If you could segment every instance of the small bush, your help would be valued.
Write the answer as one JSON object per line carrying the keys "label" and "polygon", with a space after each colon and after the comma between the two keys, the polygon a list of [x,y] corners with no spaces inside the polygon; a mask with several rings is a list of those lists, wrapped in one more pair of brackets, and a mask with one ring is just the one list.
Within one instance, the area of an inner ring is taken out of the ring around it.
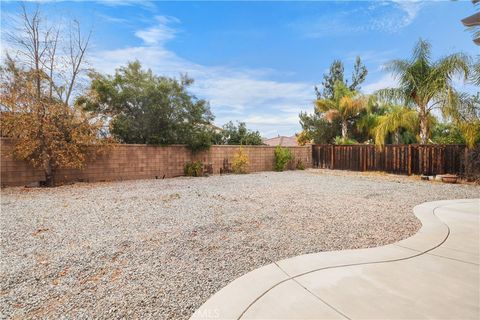
{"label": "small bush", "polygon": [[274,153],[275,159],[274,167],[275,171],[284,171],[289,161],[293,160],[293,156],[291,152],[288,148],[283,148],[279,146],[277,146]]}
{"label": "small bush", "polygon": [[191,150],[194,154],[195,153],[207,150],[211,147],[213,137],[211,132],[198,130],[192,134],[186,144],[187,144],[187,148]]}
{"label": "small bush", "polygon": [[243,174],[247,173],[248,169],[249,161],[248,156],[245,150],[241,147],[240,147],[233,157],[232,166],[232,168],[233,172],[239,174]]}
{"label": "small bush", "polygon": [[202,164],[201,162],[189,162],[184,165],[184,174],[187,176],[199,177],[203,175],[203,171]]}
{"label": "small bush", "polygon": [[336,136],[334,140],[334,144],[337,145],[349,145],[358,144],[358,142],[356,140],[348,138],[346,139],[344,139],[340,136]]}
{"label": "small bush", "polygon": [[299,170],[305,170],[305,166],[302,160],[300,159],[299,159],[296,164],[296,169]]}
{"label": "small bush", "polygon": [[297,133],[296,138],[298,145],[303,146],[304,146],[307,144],[312,142],[312,138],[310,133],[304,130],[305,131],[301,131],[298,135]]}

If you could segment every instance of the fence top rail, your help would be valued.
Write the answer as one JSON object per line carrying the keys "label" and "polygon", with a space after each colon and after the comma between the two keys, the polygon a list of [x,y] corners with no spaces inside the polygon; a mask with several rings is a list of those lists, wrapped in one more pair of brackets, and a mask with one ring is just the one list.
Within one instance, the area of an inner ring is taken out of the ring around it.
{"label": "fence top rail", "polygon": [[[188,146],[185,144],[164,144],[166,145],[158,144],[138,144],[116,143],[110,144],[114,146],[127,147],[157,147],[161,148],[174,147],[180,147],[185,148]],[[248,148],[275,148],[278,146],[262,145],[215,145],[215,144],[210,147],[231,148],[237,148],[241,147]],[[306,149],[310,148],[310,145],[303,146],[280,146],[284,148],[301,149]],[[0,137],[0,140],[7,142],[14,142],[15,139],[7,137]]]}
{"label": "fence top rail", "polygon": [[348,147],[358,147],[362,146],[367,147],[379,147],[377,148],[386,147],[404,147],[408,146],[421,147],[455,147],[453,146],[462,147],[466,147],[466,145],[464,144],[386,144],[382,146],[380,146],[372,144],[353,144],[347,145],[325,144],[312,144],[312,146],[321,146]]}

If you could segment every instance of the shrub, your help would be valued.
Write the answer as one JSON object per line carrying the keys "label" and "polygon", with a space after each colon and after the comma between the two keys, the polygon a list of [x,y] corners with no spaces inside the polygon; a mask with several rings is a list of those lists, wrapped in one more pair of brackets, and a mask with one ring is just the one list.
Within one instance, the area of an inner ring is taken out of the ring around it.
{"label": "shrub", "polygon": [[233,157],[232,165],[232,169],[234,173],[241,174],[243,174],[247,173],[249,162],[248,156],[245,150],[241,147],[240,147]]}
{"label": "shrub", "polygon": [[305,166],[302,160],[300,159],[299,159],[296,164],[296,169],[299,170],[305,170]]}
{"label": "shrub", "polygon": [[188,149],[195,153],[207,150],[211,147],[212,143],[213,136],[212,132],[211,132],[207,130],[197,130],[191,134],[186,143]]}
{"label": "shrub", "polygon": [[349,138],[345,139],[340,136],[336,136],[334,140],[334,144],[337,145],[349,145],[358,144],[358,142],[356,140],[352,139]]}
{"label": "shrub", "polygon": [[254,131],[247,129],[245,122],[238,122],[235,124],[231,121],[223,126],[221,134],[217,137],[221,139],[216,144],[239,145],[262,145],[263,143],[261,135],[258,131]]}
{"label": "shrub", "polygon": [[188,176],[198,177],[203,175],[202,163],[200,162],[189,162],[184,165],[184,173],[187,177]]}
{"label": "shrub", "polygon": [[298,145],[303,146],[304,146],[307,144],[312,142],[312,138],[310,132],[308,131],[302,130],[297,136],[296,134],[296,138]]}
{"label": "shrub", "polygon": [[293,160],[293,156],[291,152],[288,148],[283,148],[279,146],[277,146],[274,153],[275,159],[274,167],[275,171],[284,171],[289,161]]}

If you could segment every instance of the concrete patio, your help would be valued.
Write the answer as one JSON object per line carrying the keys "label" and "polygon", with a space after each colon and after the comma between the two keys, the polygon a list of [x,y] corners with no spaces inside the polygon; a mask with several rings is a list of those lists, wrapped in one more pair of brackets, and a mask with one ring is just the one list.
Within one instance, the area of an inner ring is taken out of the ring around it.
{"label": "concrete patio", "polygon": [[326,252],[304,255],[272,263],[248,273],[232,282],[215,294],[196,311],[191,319],[346,319],[377,318],[416,319],[421,318],[480,319],[479,272],[479,231],[480,203],[479,199],[428,202],[415,207],[414,212],[423,225],[420,231],[412,237],[390,245],[375,248]]}

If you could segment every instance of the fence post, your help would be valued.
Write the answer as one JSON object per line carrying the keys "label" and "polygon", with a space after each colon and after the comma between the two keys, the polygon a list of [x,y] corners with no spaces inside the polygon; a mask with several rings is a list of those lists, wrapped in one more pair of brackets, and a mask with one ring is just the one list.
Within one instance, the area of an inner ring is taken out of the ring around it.
{"label": "fence post", "polygon": [[359,171],[364,171],[364,157],[365,159],[364,152],[364,146],[361,146],[360,151],[360,157],[361,161],[360,159]]}
{"label": "fence post", "polygon": [[410,143],[408,146],[408,175],[410,176],[412,173],[412,146]]}
{"label": "fence post", "polygon": [[335,145],[332,144],[331,147],[331,169],[334,170],[335,168]]}
{"label": "fence post", "polygon": [[366,144],[364,147],[364,165],[363,170],[366,171],[368,170],[368,156],[369,150],[368,150],[369,148]]}
{"label": "fence post", "polygon": [[387,145],[384,145],[384,152],[383,150],[384,155],[383,170],[383,171],[387,172],[387,160],[388,154],[387,149]]}

